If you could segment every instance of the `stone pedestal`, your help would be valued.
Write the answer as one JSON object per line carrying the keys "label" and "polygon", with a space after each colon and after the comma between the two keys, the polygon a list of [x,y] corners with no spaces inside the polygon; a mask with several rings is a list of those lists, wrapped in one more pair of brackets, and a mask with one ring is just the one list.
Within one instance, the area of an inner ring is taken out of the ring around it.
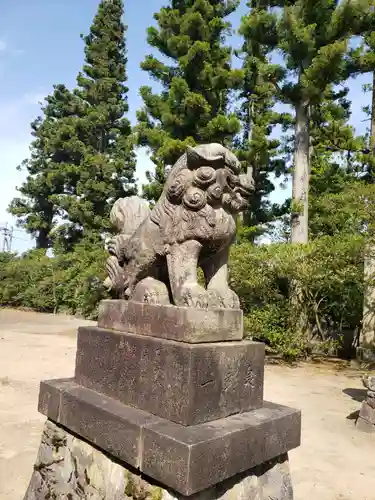
{"label": "stone pedestal", "polygon": [[[115,460],[109,455],[52,422],[48,420],[44,428],[40,447],[32,477],[24,500],[52,499],[57,500],[80,500],[84,499],[99,500],[182,500],[186,497],[140,474],[137,470]],[[283,455],[268,462],[262,464],[242,474],[238,474],[208,489],[190,497],[190,500],[291,500],[293,495],[287,455]]]}
{"label": "stone pedestal", "polygon": [[[288,451],[300,445],[300,411],[263,401],[264,344],[240,340],[222,341],[231,337],[227,326],[239,312],[229,311],[232,319],[225,320],[226,311],[206,311],[210,319],[211,335],[203,334],[208,341],[192,342],[199,329],[192,309],[179,308],[171,312],[170,306],[159,306],[159,310],[145,304],[124,306],[124,302],[107,301],[101,306],[99,324],[116,327],[131,325],[131,332],[97,327],[79,328],[75,376],[71,378],[41,382],[38,410],[48,417],[38,461],[48,463],[43,454],[53,453],[53,435],[64,436],[54,441],[60,444],[62,456],[52,461],[54,468],[37,465],[26,498],[34,500],[45,498],[39,491],[50,491],[51,498],[74,498],[77,479],[69,479],[69,493],[60,494],[56,485],[65,481],[60,476],[72,467],[81,469],[85,485],[103,493],[88,494],[83,498],[139,498],[125,491],[134,484],[143,491],[140,498],[180,498],[193,495],[197,498],[226,498],[232,490],[237,492],[234,498],[292,500],[292,491],[286,457]],[[170,333],[157,337],[157,328],[142,316],[139,324],[148,324],[147,335],[141,334],[134,316],[127,317],[126,311],[133,315],[135,309],[148,317],[164,318],[163,326],[167,328],[166,318],[173,316],[172,341]],[[187,321],[186,332],[181,319],[181,333],[177,327],[179,314]],[[213,342],[215,320],[218,326],[217,342]],[[122,315],[113,323],[114,311]],[[84,454],[90,454],[90,468]],[[203,312],[198,310],[197,317],[203,318]],[[47,475],[40,472],[48,469]]]}

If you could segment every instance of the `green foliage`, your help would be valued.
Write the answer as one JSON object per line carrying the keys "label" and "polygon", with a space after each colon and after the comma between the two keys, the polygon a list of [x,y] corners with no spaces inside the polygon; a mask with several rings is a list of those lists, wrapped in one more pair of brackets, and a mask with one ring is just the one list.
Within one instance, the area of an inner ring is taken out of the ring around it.
{"label": "green foliage", "polygon": [[[64,184],[69,183],[74,171],[73,166],[79,154],[75,145],[74,131],[72,132],[67,125],[77,111],[77,103],[70,91],[63,85],[56,85],[52,94],[46,98],[42,107],[43,116],[36,119],[31,125],[33,140],[30,147],[30,157],[22,162],[18,169],[28,173],[26,180],[18,190],[21,196],[12,200],[8,211],[18,218],[18,225],[24,227],[36,240],[36,247],[45,249],[51,246],[51,231],[59,214],[58,208],[53,199],[64,192]],[[60,134],[65,134],[65,140],[69,146],[64,149],[59,138]]]}
{"label": "green foliage", "polygon": [[374,237],[375,221],[375,208],[374,204],[375,200],[375,186],[372,184],[367,184],[363,181],[350,181],[343,186],[341,190],[333,191],[328,190],[312,198],[311,203],[311,210],[310,229],[312,237],[319,237],[324,235],[337,236],[343,235],[358,234],[372,238]]}
{"label": "green foliage", "polygon": [[231,90],[238,86],[242,78],[242,71],[231,69],[230,62],[231,49],[223,44],[225,36],[230,33],[230,25],[225,18],[237,8],[238,1],[210,0],[190,0],[184,2],[172,1],[170,6],[164,7],[154,16],[158,27],[150,27],[148,31],[148,44],[161,53],[161,60],[152,55],[148,55],[142,64],[142,69],[161,85],[162,90],[159,94],[153,93],[151,87],[141,87],[140,91],[144,104],[143,108],[138,112],[138,121],[137,132],[139,145],[147,147],[151,153],[151,158],[156,167],[155,174],[148,173],[149,184],[144,187],[144,196],[151,201],[158,200],[165,181],[166,171],[185,151],[187,145],[210,142],[230,143],[239,130],[240,126],[237,116],[229,111],[229,101]]}
{"label": "green foliage", "polygon": [[46,248],[51,245],[51,240],[69,249],[84,236],[99,239],[102,232],[110,230],[109,214],[113,201],[117,198],[135,194],[135,157],[130,123],[125,115],[129,109],[127,105],[125,27],[122,21],[123,11],[123,0],[102,0],[88,36],[83,37],[85,44],[85,64],[77,79],[77,88],[72,92],[61,85],[55,86],[53,94],[47,97],[42,109],[44,116],[32,124],[34,139],[31,150],[31,157],[22,164],[29,174],[19,191],[22,196],[11,203],[10,211],[19,218],[19,223],[37,239],[37,247]]}
{"label": "green foliage", "polygon": [[[318,133],[323,128],[315,127],[316,142],[310,141],[311,135],[310,126],[327,120],[329,113],[335,111],[336,117],[335,124],[342,144],[344,131],[340,125],[337,111],[344,110],[342,92],[335,92],[331,89],[343,82],[356,71],[348,55],[349,42],[354,36],[362,34],[368,27],[373,14],[371,7],[372,0],[356,2],[349,0],[338,1],[322,0],[312,2],[308,0],[298,0],[291,2],[282,1],[271,3],[282,8],[269,10],[258,23],[263,29],[252,29],[252,47],[255,41],[268,47],[269,52],[276,50],[283,55],[282,64],[274,65],[268,74],[268,82],[274,85],[274,94],[279,102],[291,105],[295,111],[295,131],[293,139],[294,158],[293,165],[293,195],[295,203],[302,203],[302,212],[293,213],[291,237],[292,242],[308,242],[308,201],[310,162],[311,150],[323,145],[325,138]],[[353,139],[351,130],[346,126],[346,142]],[[325,135],[337,142],[333,129]],[[326,115],[317,120],[320,110]],[[259,3],[254,0],[251,4],[253,8]],[[251,49],[247,48],[248,53],[251,54]],[[323,106],[324,101],[329,101]]]}
{"label": "green foliage", "polygon": [[273,204],[269,201],[268,196],[275,188],[270,176],[272,172],[277,178],[286,172],[285,162],[281,155],[279,140],[271,136],[277,125],[287,126],[292,118],[288,114],[275,112],[275,81],[280,80],[280,72],[278,67],[270,62],[272,52],[274,48],[272,30],[270,31],[274,18],[268,6],[261,0],[254,0],[249,2],[250,12],[242,18],[240,32],[244,40],[241,50],[238,55],[243,61],[242,67],[244,74],[239,97],[242,101],[239,111],[239,116],[242,126],[241,134],[236,142],[237,153],[245,168],[251,167],[253,172],[255,191],[250,201],[249,207],[243,218],[244,228],[252,230],[243,232],[243,238],[247,237],[252,241],[258,236],[267,230],[268,223],[283,214],[285,207]]}
{"label": "green foliage", "polygon": [[[231,283],[240,298],[246,319],[245,324],[249,336],[255,339],[265,341],[272,352],[276,352],[289,359],[310,353],[316,341],[327,343],[330,339],[336,342],[344,342],[344,337],[355,335],[360,326],[362,315],[363,287],[363,255],[364,237],[346,234],[342,236],[319,238],[307,245],[276,244],[272,245],[256,246],[244,243],[233,247],[231,255]],[[297,335],[297,323],[302,313],[307,320],[307,330],[301,335]],[[291,295],[291,286],[292,282],[298,282],[302,300],[294,301]]]}
{"label": "green foliage", "polygon": [[41,250],[32,250],[20,256],[0,253],[0,305],[10,307],[21,307],[43,312],[64,312],[81,315],[91,318],[96,318],[98,302],[106,296],[103,287],[105,254],[104,250],[87,244],[83,241],[77,246],[75,250],[56,257],[50,258]]}

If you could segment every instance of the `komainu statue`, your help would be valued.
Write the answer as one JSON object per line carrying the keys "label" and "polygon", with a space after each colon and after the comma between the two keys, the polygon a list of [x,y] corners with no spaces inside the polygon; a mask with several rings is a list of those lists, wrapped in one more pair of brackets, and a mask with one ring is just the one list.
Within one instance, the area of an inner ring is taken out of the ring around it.
{"label": "komainu statue", "polygon": [[[200,308],[239,308],[239,298],[229,287],[227,266],[229,248],[235,236],[236,226],[234,217],[246,207],[248,198],[254,188],[251,170],[246,174],[240,174],[240,164],[234,154],[220,144],[209,144],[189,148],[171,169],[163,193],[154,208],[150,210],[146,202],[138,197],[118,199],[111,210],[111,220],[119,232],[108,244],[109,258],[107,262],[108,277],[105,284],[117,297],[152,304],[168,304]],[[198,285],[197,270],[199,266],[203,270],[206,286]]]}

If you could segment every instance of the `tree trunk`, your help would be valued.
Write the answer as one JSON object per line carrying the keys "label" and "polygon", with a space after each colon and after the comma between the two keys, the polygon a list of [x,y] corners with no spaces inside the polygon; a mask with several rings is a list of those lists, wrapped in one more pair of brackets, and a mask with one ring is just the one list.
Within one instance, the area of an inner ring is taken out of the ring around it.
{"label": "tree trunk", "polygon": [[41,228],[43,229],[39,229],[39,230],[36,237],[36,248],[39,249],[43,249],[47,250],[50,246],[50,236],[49,238],[50,229],[51,228],[47,229]]}
{"label": "tree trunk", "polygon": [[309,121],[308,104],[304,102],[300,102],[296,107],[295,143],[294,162],[293,189],[292,197],[293,199],[292,216],[291,239],[291,243],[308,243],[308,197],[310,170],[309,145],[310,141],[309,134]]}
{"label": "tree trunk", "polygon": [[371,150],[371,154],[375,157],[375,71],[373,74],[373,80],[372,97],[371,118],[371,129],[370,133],[371,135],[370,139],[371,143],[370,146]]}
{"label": "tree trunk", "polygon": [[[375,248],[372,242],[369,242],[366,247],[364,263],[364,277],[365,285],[364,289],[363,310],[362,329],[359,340],[359,356],[368,360],[375,360],[375,286],[374,282],[375,274]],[[375,71],[373,75],[372,102],[371,115],[370,144],[371,157],[369,163],[369,182],[374,183],[373,165],[375,154]]]}

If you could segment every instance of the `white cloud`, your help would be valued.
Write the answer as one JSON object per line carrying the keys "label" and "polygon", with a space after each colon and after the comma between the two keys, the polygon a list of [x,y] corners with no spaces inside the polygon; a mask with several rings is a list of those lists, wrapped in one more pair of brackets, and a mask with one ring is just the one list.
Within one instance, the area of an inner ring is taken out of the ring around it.
{"label": "white cloud", "polygon": [[0,40],[0,52],[4,52],[8,49],[8,45],[5,40],[1,39]]}

